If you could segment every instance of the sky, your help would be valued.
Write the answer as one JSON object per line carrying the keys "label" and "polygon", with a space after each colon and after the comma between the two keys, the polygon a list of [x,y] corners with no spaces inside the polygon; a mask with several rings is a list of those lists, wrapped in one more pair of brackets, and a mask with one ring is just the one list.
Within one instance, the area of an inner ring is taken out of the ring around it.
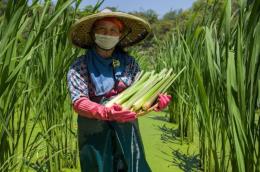
{"label": "sky", "polygon": [[[105,0],[105,1],[101,7],[101,9],[106,7],[109,6],[118,7],[116,8],[120,11],[126,12],[133,11],[142,11],[150,9],[152,9],[161,17],[167,12],[171,10],[185,9],[190,8],[195,0]],[[89,5],[95,5],[97,1],[98,0],[82,0],[82,2],[80,8],[84,8],[84,6]]]}

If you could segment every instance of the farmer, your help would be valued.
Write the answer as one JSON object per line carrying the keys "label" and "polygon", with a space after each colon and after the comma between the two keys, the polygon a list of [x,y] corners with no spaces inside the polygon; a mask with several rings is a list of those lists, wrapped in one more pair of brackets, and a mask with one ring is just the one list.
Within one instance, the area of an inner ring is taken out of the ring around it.
{"label": "farmer", "polygon": [[[140,69],[134,58],[123,51],[123,48],[135,44],[145,38],[150,31],[150,27],[147,22],[135,16],[119,12],[114,12],[106,9],[98,13],[85,17],[75,23],[71,28],[69,36],[72,43],[78,47],[87,49],[85,55],[77,58],[70,68],[67,75],[68,86],[72,101],[74,110],[78,113],[78,137],[80,156],[81,172],[114,172],[125,171],[144,172],[151,171],[145,159],[144,150],[139,130],[137,118],[137,114],[129,110],[123,110],[120,105],[114,105],[110,108],[103,105],[105,101],[121,92],[132,84],[136,76]],[[172,97],[162,93],[158,98],[155,110],[159,111],[166,107]]]}

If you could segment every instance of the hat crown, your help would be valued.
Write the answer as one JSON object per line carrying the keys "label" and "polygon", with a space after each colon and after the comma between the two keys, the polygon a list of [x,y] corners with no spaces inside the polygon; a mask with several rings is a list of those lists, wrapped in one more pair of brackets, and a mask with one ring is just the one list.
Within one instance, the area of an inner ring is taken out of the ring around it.
{"label": "hat crown", "polygon": [[102,13],[107,13],[114,12],[110,9],[106,8],[101,11],[99,12]]}

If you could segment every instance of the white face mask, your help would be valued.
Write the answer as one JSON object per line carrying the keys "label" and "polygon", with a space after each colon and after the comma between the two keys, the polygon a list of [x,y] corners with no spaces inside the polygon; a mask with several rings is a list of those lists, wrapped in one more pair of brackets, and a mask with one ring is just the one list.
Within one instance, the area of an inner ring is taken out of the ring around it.
{"label": "white face mask", "polygon": [[106,50],[108,50],[114,48],[119,41],[119,36],[112,36],[99,34],[95,34],[95,43],[100,47]]}

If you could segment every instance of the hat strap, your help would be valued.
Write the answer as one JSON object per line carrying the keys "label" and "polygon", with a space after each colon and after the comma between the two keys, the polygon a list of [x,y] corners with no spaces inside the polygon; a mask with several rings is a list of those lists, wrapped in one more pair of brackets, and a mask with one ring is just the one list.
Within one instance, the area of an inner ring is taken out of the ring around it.
{"label": "hat strap", "polygon": [[124,39],[131,33],[132,33],[132,28],[128,28],[128,32],[118,41],[120,42]]}

